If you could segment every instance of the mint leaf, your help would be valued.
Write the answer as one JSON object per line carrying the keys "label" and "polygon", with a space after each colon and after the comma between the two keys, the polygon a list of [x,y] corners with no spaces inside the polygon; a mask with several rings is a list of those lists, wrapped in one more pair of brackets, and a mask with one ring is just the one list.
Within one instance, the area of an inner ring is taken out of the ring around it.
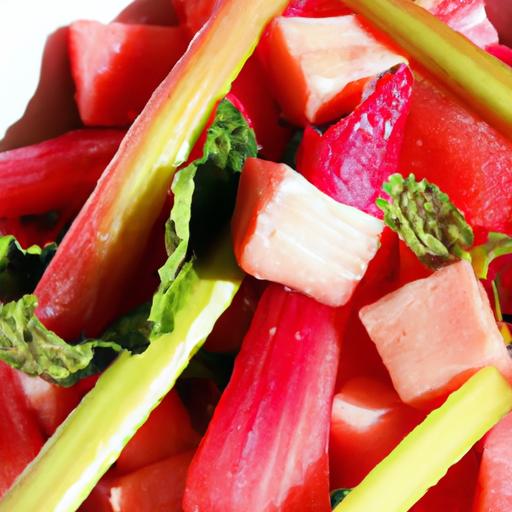
{"label": "mint leaf", "polygon": [[466,221],[463,214],[453,205],[448,196],[435,185],[424,179],[418,183],[412,173],[406,178],[399,174],[393,174],[383,186],[384,191],[390,196],[389,200],[379,198],[375,204],[384,212],[384,220],[389,227],[400,235],[403,240],[424,264],[435,269],[461,259],[472,260],[468,250],[473,245],[474,239],[473,231]]}
{"label": "mint leaf", "polygon": [[203,250],[227,223],[233,211],[237,185],[237,176],[248,157],[257,155],[257,147],[255,135],[239,111],[229,101],[225,100],[219,104],[214,122],[208,129],[202,157],[196,160],[176,174],[172,187],[174,203],[169,220],[166,225],[166,246],[169,258],[159,272],[161,284],[153,299],[149,320],[153,325],[150,336],[152,340],[173,330],[174,314],[181,306],[180,302],[181,290],[190,276],[194,255]]}
{"label": "mint leaf", "polygon": [[331,504],[331,508],[334,510],[347,496],[351,491],[351,489],[338,489],[333,491],[332,491],[330,496]]}
{"label": "mint leaf", "polygon": [[70,345],[54,333],[45,328],[34,313],[37,306],[37,298],[32,295],[27,295],[19,300],[0,306],[0,359],[12,366],[32,376],[40,376],[48,380],[65,386],[74,384],[81,377],[95,373],[97,369],[94,362],[95,348],[107,348],[118,352],[122,349],[118,344],[99,340],[85,341],[76,345]]}
{"label": "mint leaf", "polygon": [[56,244],[50,244],[42,248],[35,245],[25,250],[20,246],[15,237],[10,235],[0,237],[0,302],[7,302],[18,299],[24,295],[32,292],[35,288],[45,269],[51,260],[57,248]]}
{"label": "mint leaf", "polygon": [[480,279],[487,279],[489,268],[492,262],[499,257],[512,254],[512,238],[507,235],[499,233],[492,232],[488,234],[488,238],[486,243],[475,247],[471,250],[472,263],[476,274]]}

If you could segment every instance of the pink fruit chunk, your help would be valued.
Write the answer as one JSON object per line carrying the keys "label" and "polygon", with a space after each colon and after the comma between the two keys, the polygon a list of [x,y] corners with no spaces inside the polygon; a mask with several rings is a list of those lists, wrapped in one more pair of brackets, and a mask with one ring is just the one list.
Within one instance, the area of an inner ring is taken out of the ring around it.
{"label": "pink fruit chunk", "polygon": [[452,28],[461,33],[477,45],[485,48],[487,46],[498,42],[498,33],[488,18],[486,13],[484,0],[415,0],[417,4],[429,11]]}
{"label": "pink fruit chunk", "polygon": [[463,383],[469,376],[485,366],[495,366],[507,378],[512,378],[512,362],[497,326],[485,291],[477,279],[470,264],[464,260],[443,268],[426,278],[408,284],[371,305],[364,307],[360,312],[361,319],[378,350],[389,372],[395,388],[403,401],[415,405],[420,405],[440,399]]}
{"label": "pink fruit chunk", "polygon": [[512,413],[510,413],[497,424],[485,439],[483,453],[480,468],[474,512],[510,512],[512,508],[512,487],[510,483],[510,476],[512,469]]}
{"label": "pink fruit chunk", "polygon": [[302,125],[308,121],[312,123],[321,123],[338,119],[341,115],[351,111],[360,102],[364,85],[373,77],[406,60],[402,55],[376,38],[355,15],[322,18],[279,17],[274,20],[269,31],[267,56],[270,73],[277,97],[286,116],[290,121]]}
{"label": "pink fruit chunk", "polygon": [[298,290],[326,305],[341,306],[349,300],[356,286],[365,273],[369,262],[377,252],[383,225],[381,221],[355,208],[337,202],[314,187],[303,177],[284,164],[277,164],[257,159],[249,159],[243,169],[233,221],[233,233],[235,254],[240,265],[246,272],[258,278],[277,282]]}
{"label": "pink fruit chunk", "polygon": [[397,172],[407,116],[409,112],[413,83],[413,77],[409,68],[402,66],[395,72],[384,75],[377,83],[373,92],[357,107],[353,113],[332,126],[323,135],[311,127],[307,127],[297,155],[297,168],[309,181],[322,191],[338,201],[358,208],[377,217],[381,217],[382,213],[376,206],[375,201],[381,192],[383,184],[391,174]]}

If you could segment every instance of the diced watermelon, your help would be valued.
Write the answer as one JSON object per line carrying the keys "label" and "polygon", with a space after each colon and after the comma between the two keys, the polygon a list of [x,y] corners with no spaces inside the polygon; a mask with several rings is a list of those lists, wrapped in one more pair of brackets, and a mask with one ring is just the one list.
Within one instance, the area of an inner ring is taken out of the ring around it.
{"label": "diced watermelon", "polygon": [[498,33],[487,17],[484,0],[415,0],[416,3],[429,11],[456,31],[460,32],[477,45],[483,47],[493,44],[498,43]]}
{"label": "diced watermelon", "polygon": [[374,466],[390,453],[393,448],[423,419],[423,414],[403,403],[390,385],[369,378],[356,378],[346,383],[335,396],[333,404],[330,440],[330,470],[331,488],[351,488],[358,484]]}
{"label": "diced watermelon", "polygon": [[190,35],[194,35],[208,20],[217,4],[217,0],[172,0],[172,4],[179,18],[182,25],[186,28]]}
{"label": "diced watermelon", "polygon": [[16,217],[24,215],[44,213],[54,210],[58,210],[78,201],[83,203],[94,187],[101,174],[114,155],[124,135],[124,131],[112,130],[77,130],[37,144],[0,153],[0,217]]}
{"label": "diced watermelon", "polygon": [[379,80],[373,92],[351,115],[332,126],[322,135],[310,127],[306,127],[297,158],[297,169],[318,188],[335,199],[346,204],[357,207],[375,216],[382,217],[382,212],[375,206],[375,200],[381,194],[382,185],[390,175],[397,172],[400,152],[403,140],[405,124],[409,111],[413,79],[412,74],[407,67],[403,66],[393,74],[387,74]]}
{"label": "diced watermelon", "polygon": [[0,379],[1,385],[0,404],[0,498],[7,491],[18,475],[37,454],[43,445],[43,437],[41,433],[35,416],[30,410],[15,371],[0,360]]}
{"label": "diced watermelon", "polygon": [[486,50],[491,54],[502,61],[512,67],[512,49],[507,46],[500,44],[495,44],[487,47]]}
{"label": "diced watermelon", "polygon": [[65,388],[48,382],[38,377],[31,377],[19,371],[17,374],[30,408],[36,415],[43,431],[48,437],[52,435],[60,424],[78,404],[82,396],[77,387],[71,387]]}
{"label": "diced watermelon", "polygon": [[189,471],[183,509],[187,512],[200,510],[230,512],[247,510],[293,512],[329,512],[327,447],[332,398],[338,363],[339,339],[344,320],[339,313],[310,299],[276,285],[270,285],[264,293],[235,365],[231,380],[222,397]]}
{"label": "diced watermelon", "polygon": [[125,473],[133,471],[158,461],[194,448],[199,443],[199,436],[192,428],[189,416],[180,399],[175,391],[171,391],[151,414],[148,419],[126,446],[116,462],[116,470]]}
{"label": "diced watermelon", "polygon": [[214,329],[207,339],[204,346],[208,351],[215,352],[236,352],[240,347],[244,337],[248,331],[251,321],[264,288],[265,284],[255,279],[250,276],[246,276],[231,305],[216,323]]}
{"label": "diced watermelon", "polygon": [[112,512],[178,512],[182,510],[181,505],[188,468],[194,452],[186,452],[166,459],[119,478],[111,488],[110,501],[112,508]]}
{"label": "diced watermelon", "polygon": [[113,512],[112,506],[110,501],[111,489],[115,484],[118,476],[114,471],[110,470],[98,483],[79,509],[79,512]]}
{"label": "diced watermelon", "polygon": [[407,121],[400,165],[403,174],[414,173],[418,179],[426,178],[446,192],[457,207],[463,211],[468,221],[475,229],[478,238],[485,238],[488,231],[512,233],[512,143],[483,121],[467,110],[452,97],[421,77],[416,80],[413,90],[411,110]]}
{"label": "diced watermelon", "polygon": [[408,284],[360,311],[360,317],[376,346],[389,372],[396,390],[404,402],[416,405],[430,404],[433,400],[440,400],[460,385],[479,369],[488,366],[496,366],[506,378],[512,379],[512,362],[497,326],[486,293],[476,277],[470,263],[461,260],[438,271],[431,276]]}
{"label": "diced watermelon", "polygon": [[477,493],[475,500],[474,512],[510,512],[512,508],[512,487],[510,483],[510,474],[512,470],[512,413],[509,413],[487,436],[484,443],[484,447],[478,480]]}
{"label": "diced watermelon", "polygon": [[361,100],[364,85],[375,76],[404,61],[404,57],[378,40],[367,30],[358,17],[353,15],[325,18],[296,18],[278,17],[272,22],[266,42],[265,54],[270,72],[270,77],[280,104],[286,117],[295,124],[320,123],[336,120],[343,114],[351,111]]}
{"label": "diced watermelon", "polygon": [[175,27],[162,27],[146,25],[129,25],[118,23],[103,24],[93,21],[78,21],[70,25],[69,46],[72,72],[76,87],[76,98],[81,118],[86,126],[122,126],[129,125],[141,111],[158,85],[164,79],[185,50],[188,39],[182,29]]}
{"label": "diced watermelon", "polygon": [[298,290],[329,306],[341,306],[349,300],[355,288],[367,269],[368,264],[377,252],[383,225],[381,221],[357,209],[337,202],[311,185],[306,179],[286,165],[255,159],[248,159],[242,171],[232,223],[235,254],[240,265],[246,272],[258,278],[277,282]]}

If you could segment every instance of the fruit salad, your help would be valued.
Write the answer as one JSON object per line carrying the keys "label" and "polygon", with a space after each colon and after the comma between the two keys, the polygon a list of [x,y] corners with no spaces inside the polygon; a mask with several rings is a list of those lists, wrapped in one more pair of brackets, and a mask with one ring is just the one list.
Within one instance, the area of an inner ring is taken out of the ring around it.
{"label": "fruit salad", "polygon": [[108,24],[80,18],[65,28],[66,80],[73,84],[75,122],[51,138],[36,135],[28,146],[4,139],[0,168],[0,512],[330,512],[511,512],[512,496],[507,474],[512,470],[512,67],[512,33],[504,22],[512,13],[504,1],[462,0],[169,0],[164,8],[143,4],[137,21],[123,15]]}

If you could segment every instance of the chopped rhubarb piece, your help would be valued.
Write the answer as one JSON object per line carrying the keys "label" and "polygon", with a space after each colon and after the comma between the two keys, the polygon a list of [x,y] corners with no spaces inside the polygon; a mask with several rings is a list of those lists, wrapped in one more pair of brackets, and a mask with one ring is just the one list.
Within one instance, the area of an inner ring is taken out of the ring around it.
{"label": "chopped rhubarb piece", "polygon": [[76,406],[80,401],[82,394],[76,386],[67,388],[56,385],[37,377],[31,377],[21,372],[16,372],[30,408],[36,414],[43,431],[48,437],[52,435],[60,424]]}
{"label": "chopped rhubarb piece", "polygon": [[77,21],[70,26],[69,46],[72,72],[77,89],[76,98],[82,120],[88,126],[122,126],[130,124],[141,111],[158,85],[163,80],[186,49],[187,38],[181,28],[113,23],[105,25],[95,21]]}
{"label": "chopped rhubarb piece", "polygon": [[240,265],[246,272],[258,278],[277,282],[298,290],[329,306],[341,306],[349,300],[357,284],[363,276],[370,261],[378,250],[379,236],[383,229],[381,221],[352,207],[337,202],[317,189],[304,178],[285,164],[277,164],[257,159],[248,159],[242,172],[233,222],[233,233],[235,254]]}
{"label": "chopped rhubarb piece", "polygon": [[31,214],[45,213],[52,210],[58,210],[68,205],[79,197],[83,202],[92,191],[99,177],[115,153],[124,135],[124,131],[110,130],[76,130],[50,140],[33,145],[0,153],[0,217],[15,217]]}
{"label": "chopped rhubarb piece", "polygon": [[330,470],[331,488],[351,488],[358,484],[374,466],[384,458],[423,418],[421,413],[403,403],[391,386],[370,378],[356,378],[346,383],[336,395],[333,403],[329,453],[330,457]]}
{"label": "chopped rhubarb piece", "polygon": [[510,483],[510,474],[512,470],[512,413],[510,413],[498,423],[485,439],[477,489],[474,512],[510,512],[512,508],[512,487]]}
{"label": "chopped rhubarb piece", "polygon": [[386,75],[379,80],[373,92],[351,115],[332,126],[322,135],[311,127],[306,128],[297,157],[297,169],[318,188],[338,201],[358,208],[375,216],[382,217],[382,212],[375,206],[375,201],[381,192],[382,185],[392,173],[397,172],[400,152],[403,140],[406,119],[409,112],[413,80],[411,71],[403,65],[396,73]]}
{"label": "chopped rhubarb piece", "polygon": [[337,311],[277,285],[270,285],[264,293],[235,365],[233,375],[215,411],[213,419],[193,461],[188,476],[183,508],[187,512],[202,510],[213,512],[244,512],[249,509],[261,512],[325,512],[330,510],[327,449],[331,408],[339,354],[339,338],[343,329],[343,319]]}
{"label": "chopped rhubarb piece", "polygon": [[15,371],[4,363],[0,361],[0,380],[1,384],[0,403],[0,497],[7,491],[18,475],[32,460],[36,456],[43,444],[43,439],[35,415],[30,411]]}
{"label": "chopped rhubarb piece", "polygon": [[286,117],[291,121],[301,125],[308,121],[312,123],[321,123],[334,120],[353,109],[361,100],[364,85],[375,76],[404,61],[404,57],[378,40],[364,27],[359,18],[354,15],[324,18],[294,18],[280,17],[274,20],[270,28],[266,53],[272,81],[279,101]]}
{"label": "chopped rhubarb piece", "polygon": [[480,368],[494,365],[506,378],[512,378],[512,362],[497,326],[486,293],[476,277],[470,263],[461,260],[438,271],[431,276],[408,284],[360,311],[360,317],[376,346],[389,372],[396,390],[404,402],[417,405],[440,399],[455,389]]}
{"label": "chopped rhubarb piece", "polygon": [[512,233],[512,143],[493,128],[467,109],[454,98],[436,87],[430,82],[418,76],[413,89],[411,108],[406,126],[400,166],[404,175],[414,173],[417,179],[425,178],[440,187],[464,214],[469,224],[474,228],[478,238],[485,238],[488,231]]}
{"label": "chopped rhubarb piece", "polygon": [[463,34],[477,45],[483,47],[493,44],[498,43],[498,33],[488,18],[486,13],[484,0],[415,0],[415,3],[429,11],[452,28],[457,31]]}
{"label": "chopped rhubarb piece", "polygon": [[188,468],[194,452],[186,452],[145,467],[137,471],[121,477],[113,483],[110,494],[110,503],[112,507],[112,512],[135,512],[182,511],[181,506]]}
{"label": "chopped rhubarb piece", "polygon": [[198,444],[199,436],[192,428],[189,415],[176,392],[172,390],[151,414],[148,419],[126,446],[116,462],[116,469],[123,473],[133,471],[158,461],[189,450],[193,448]]}

